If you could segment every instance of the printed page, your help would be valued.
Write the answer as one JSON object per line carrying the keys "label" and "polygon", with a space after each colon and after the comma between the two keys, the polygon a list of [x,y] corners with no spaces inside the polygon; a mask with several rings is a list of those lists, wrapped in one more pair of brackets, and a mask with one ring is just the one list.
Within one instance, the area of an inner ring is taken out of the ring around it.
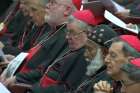
{"label": "printed page", "polygon": [[127,24],[115,16],[111,13],[109,11],[105,10],[104,17],[111,22],[116,25],[127,30],[132,32],[138,34],[138,28],[137,25],[135,29],[127,27]]}
{"label": "printed page", "polygon": [[17,56],[17,57],[12,60],[8,65],[4,72],[5,74],[6,72],[6,77],[10,77],[14,75],[16,71],[22,63],[24,59],[28,56],[29,53],[26,53],[22,52],[18,55]]}

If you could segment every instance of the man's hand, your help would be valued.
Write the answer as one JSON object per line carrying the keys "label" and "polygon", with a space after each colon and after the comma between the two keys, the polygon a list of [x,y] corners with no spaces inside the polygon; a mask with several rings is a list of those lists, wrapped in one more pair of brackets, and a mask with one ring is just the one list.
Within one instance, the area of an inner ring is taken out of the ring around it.
{"label": "man's hand", "polygon": [[125,10],[118,12],[114,13],[118,16],[121,17],[126,17],[130,15],[130,10],[129,9],[125,9]]}
{"label": "man's hand", "polygon": [[[0,66],[3,66],[1,65],[5,66],[7,63],[7,66],[10,62],[11,61],[15,58],[15,56],[8,54],[4,55],[4,57],[3,62],[2,60]],[[2,65],[2,63],[3,63],[3,64]]]}
{"label": "man's hand", "polygon": [[95,91],[95,93],[112,93],[113,88],[111,86],[107,81],[100,81],[93,86],[93,87]]}
{"label": "man's hand", "polygon": [[10,54],[6,54],[5,56],[8,61],[11,61],[16,57]]}
{"label": "man's hand", "polygon": [[127,28],[138,29],[136,24],[134,24],[130,23],[125,26],[129,27]]}
{"label": "man's hand", "polygon": [[0,47],[1,49],[5,46],[4,45],[0,40]]}
{"label": "man's hand", "polygon": [[11,77],[7,79],[3,82],[2,82],[5,86],[9,86],[13,84],[15,84],[16,80],[16,79],[15,75],[14,77]]}

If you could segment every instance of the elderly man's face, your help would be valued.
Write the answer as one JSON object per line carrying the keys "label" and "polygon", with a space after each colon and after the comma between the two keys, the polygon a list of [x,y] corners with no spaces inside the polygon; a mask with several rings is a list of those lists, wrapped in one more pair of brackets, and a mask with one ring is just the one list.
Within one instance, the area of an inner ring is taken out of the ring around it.
{"label": "elderly man's face", "polygon": [[67,33],[66,37],[68,41],[69,44],[69,48],[73,50],[76,50],[80,48],[86,44],[87,40],[87,36],[85,32],[81,29],[78,27],[76,23],[71,23],[67,25],[67,27],[69,31]]}
{"label": "elderly man's face", "polygon": [[105,59],[105,63],[107,66],[107,73],[113,77],[117,76],[121,73],[121,69],[120,69],[123,64],[127,62],[128,62],[128,57],[125,56],[122,50],[123,48],[123,43],[121,42],[115,42],[117,43],[113,43],[109,49],[109,51]]}
{"label": "elderly man's face", "polygon": [[51,23],[57,23],[55,22],[59,23],[63,22],[66,17],[67,13],[67,11],[68,13],[70,8],[69,7],[70,5],[67,0],[50,0],[46,6],[46,12],[47,16],[46,14],[47,18],[46,16],[46,22]]}

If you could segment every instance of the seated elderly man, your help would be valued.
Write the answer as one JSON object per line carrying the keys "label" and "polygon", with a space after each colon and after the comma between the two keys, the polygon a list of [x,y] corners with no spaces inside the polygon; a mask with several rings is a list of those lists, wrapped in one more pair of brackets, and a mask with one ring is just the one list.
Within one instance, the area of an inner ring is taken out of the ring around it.
{"label": "seated elderly man", "polygon": [[[8,23],[5,23],[5,26],[7,26],[7,30],[5,34],[4,32],[4,40],[2,40],[0,39],[4,44],[6,46],[3,48],[3,52],[4,50],[5,54],[8,54],[16,55],[18,54],[22,51],[27,51],[31,48],[33,47],[37,40],[38,39],[46,32],[46,28],[44,24],[45,22],[44,16],[46,12],[43,6],[45,6],[47,2],[48,1],[42,0],[40,1],[36,0],[32,1],[26,0],[22,0],[22,2],[20,2],[20,7],[16,13],[9,18]],[[34,11],[33,9],[34,7]]]}
{"label": "seated elderly man", "polygon": [[[109,27],[110,26],[104,25],[103,24],[95,27],[90,31],[89,30],[88,37],[93,43],[90,43],[90,47],[86,54],[88,58],[87,60],[91,61],[89,62],[91,63],[87,66],[87,70],[85,78],[84,76],[84,81],[78,86],[76,90],[75,90],[70,93],[94,93],[94,91],[92,87],[95,83],[101,80],[106,80],[110,82],[110,84],[112,80],[108,74],[107,76],[106,69],[106,68],[103,61],[105,55],[106,55],[108,48],[111,44],[111,39],[117,36],[117,34],[114,30]],[[94,53],[95,57],[91,54]],[[96,42],[96,44],[92,44],[94,43]],[[90,60],[89,58],[88,56],[90,56]]]}
{"label": "seated elderly man", "polygon": [[[55,60],[58,55],[65,49],[67,44],[67,39],[66,41],[65,36],[67,31],[66,24],[68,16],[74,11],[71,0],[61,0],[57,1],[53,0],[51,0],[47,3],[46,8],[46,12],[47,18],[46,17],[44,18],[47,19],[47,22],[50,26],[47,25],[44,27],[48,28],[43,30],[47,32],[42,35],[40,33],[41,38],[38,38],[38,42],[35,43],[39,43],[29,50],[29,55],[17,71],[18,72],[27,73],[38,68],[39,65],[47,62],[49,66],[53,60]],[[33,15],[37,15],[32,18],[35,20],[37,18],[40,24],[40,22],[42,23],[43,20],[42,21],[40,19],[40,17],[43,19],[44,16],[39,16],[40,14],[37,12],[41,12],[45,13],[42,11],[44,10],[40,11],[39,10],[37,6],[42,6],[38,5],[38,2],[42,2],[43,4],[44,5],[43,1],[46,1],[44,0],[34,0],[34,3],[30,5],[30,8],[32,11],[31,14]],[[2,77],[5,78],[7,77],[7,79],[9,75],[3,74]],[[36,13],[34,14],[32,14],[32,13]],[[71,8],[70,6],[71,4]],[[57,13],[57,17],[56,15]],[[34,12],[33,11],[34,10]]]}
{"label": "seated elderly man", "polygon": [[[31,93],[63,93],[67,91],[75,89],[80,83],[81,82],[81,78],[85,75],[87,63],[84,56],[85,50],[86,49],[85,47],[88,40],[86,32],[88,30],[88,26],[86,23],[86,22],[90,22],[90,19],[92,19],[87,17],[91,17],[90,15],[85,18],[86,17],[80,17],[81,19],[77,18],[82,15],[76,12],[75,12],[71,18],[70,16],[67,26],[68,31],[66,35],[67,42],[67,46],[66,47],[61,54],[58,55],[54,61],[53,60],[51,64],[50,65],[47,61],[44,65],[43,64],[41,69],[37,69],[31,72],[27,73],[20,73],[14,78],[12,82],[7,82],[9,81],[4,82],[4,84],[9,85],[13,83],[24,83],[34,85]],[[14,81],[16,82],[13,82]]]}
{"label": "seated elderly man", "polygon": [[116,84],[113,84],[116,86],[111,87],[111,85],[107,83],[109,82],[104,81],[100,81],[100,82],[95,84],[94,87],[94,89],[97,91],[94,93],[102,93],[100,92],[107,93],[139,93],[140,89],[140,65],[139,61],[140,55],[140,41],[137,36],[129,35],[123,35],[119,37],[114,39],[112,44],[110,48],[109,47],[109,52],[105,59],[105,63],[107,66],[107,73],[115,80],[120,82]]}

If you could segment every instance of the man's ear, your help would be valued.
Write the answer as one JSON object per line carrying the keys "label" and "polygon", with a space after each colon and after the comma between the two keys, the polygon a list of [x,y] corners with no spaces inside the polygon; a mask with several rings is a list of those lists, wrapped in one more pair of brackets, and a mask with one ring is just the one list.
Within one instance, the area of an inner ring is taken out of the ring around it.
{"label": "man's ear", "polygon": [[71,7],[67,7],[64,13],[65,18],[66,17],[70,15],[72,11],[72,8]]}
{"label": "man's ear", "polygon": [[129,62],[134,59],[135,59],[135,57],[129,56],[128,55],[128,60]]}

